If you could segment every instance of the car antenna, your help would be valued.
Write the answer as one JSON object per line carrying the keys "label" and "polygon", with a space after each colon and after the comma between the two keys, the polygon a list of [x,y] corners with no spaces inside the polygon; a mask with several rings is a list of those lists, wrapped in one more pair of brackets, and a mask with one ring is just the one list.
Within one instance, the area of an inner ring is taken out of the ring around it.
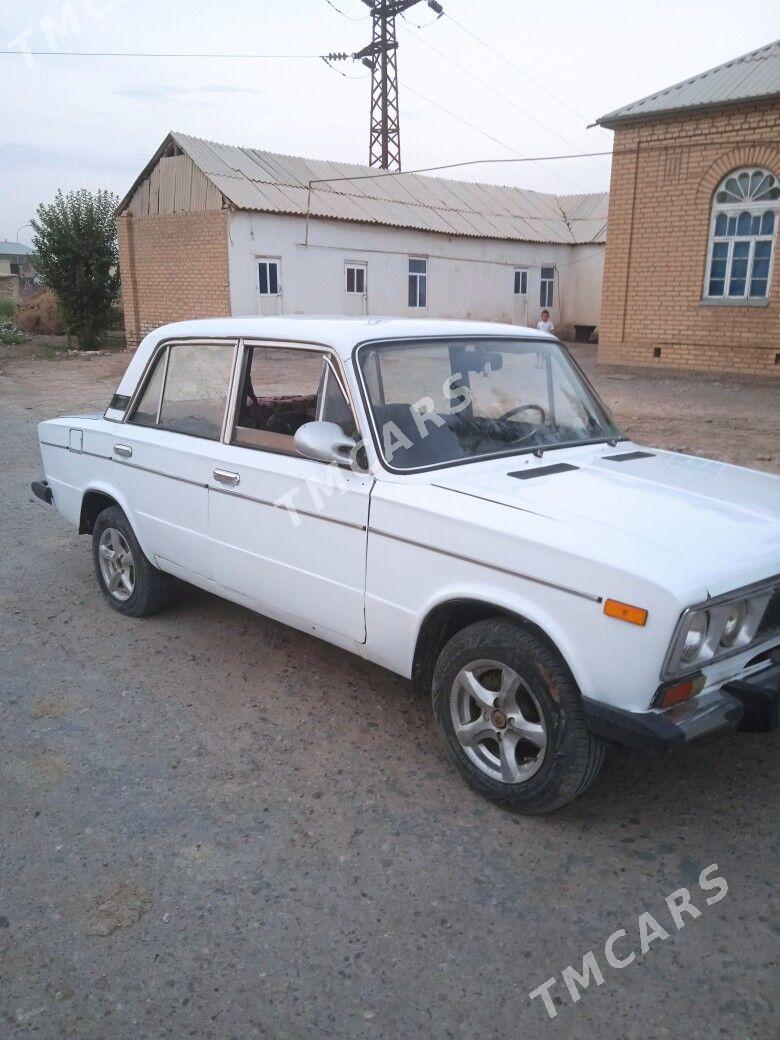
{"label": "car antenna", "polygon": [[538,458],[541,459],[543,456],[544,452],[544,448],[540,447],[533,451],[533,455]]}

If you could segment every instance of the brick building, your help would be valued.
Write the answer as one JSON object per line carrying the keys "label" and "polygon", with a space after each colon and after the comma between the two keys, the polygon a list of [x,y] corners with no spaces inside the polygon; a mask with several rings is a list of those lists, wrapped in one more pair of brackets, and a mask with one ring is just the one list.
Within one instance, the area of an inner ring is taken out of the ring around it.
{"label": "brick building", "polygon": [[597,123],[615,131],[600,329],[599,359],[607,363],[671,366],[780,376],[780,265],[773,264],[780,213],[780,40],[603,116]]}
{"label": "brick building", "polygon": [[598,324],[607,208],[607,193],[559,196],[521,189],[409,174],[376,179],[377,170],[350,164],[305,159],[219,144],[176,133],[168,135],[120,205],[117,218],[127,340],[131,345],[160,324],[193,317],[256,314],[336,314],[484,318],[534,326],[546,307],[558,328],[573,335],[576,325],[583,334]]}
{"label": "brick building", "polygon": [[0,246],[0,297],[17,301],[26,293],[33,289],[35,273],[30,261],[33,250],[24,244],[17,242],[1,241]]}

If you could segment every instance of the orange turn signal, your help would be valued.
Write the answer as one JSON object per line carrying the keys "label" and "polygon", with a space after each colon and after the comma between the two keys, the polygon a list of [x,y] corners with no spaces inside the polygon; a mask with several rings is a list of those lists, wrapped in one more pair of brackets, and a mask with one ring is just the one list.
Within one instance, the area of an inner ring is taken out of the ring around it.
{"label": "orange turn signal", "polygon": [[658,699],[656,706],[662,708],[667,708],[685,701],[698,694],[703,688],[706,681],[702,674],[691,679],[666,688]]}
{"label": "orange turn signal", "polygon": [[604,612],[607,616],[636,625],[641,626],[645,626],[648,616],[648,611],[644,609],[617,601],[612,599],[607,599],[604,604]]}

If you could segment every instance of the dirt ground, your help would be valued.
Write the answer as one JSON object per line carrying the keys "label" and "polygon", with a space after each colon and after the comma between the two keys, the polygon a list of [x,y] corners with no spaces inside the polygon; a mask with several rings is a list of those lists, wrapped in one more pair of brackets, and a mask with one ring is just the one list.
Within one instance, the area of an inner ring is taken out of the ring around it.
{"label": "dirt ground", "polygon": [[[183,587],[169,611],[134,622],[108,609],[95,586],[89,545],[28,491],[40,472],[35,423],[56,414],[106,406],[128,357],[60,358],[55,343],[0,352],[0,1037],[52,1040],[155,1040],[164,1037],[216,1040],[495,1040],[514,1037],[635,1040],[770,1040],[779,1021],[777,879],[780,826],[776,805],[780,735],[743,735],[698,746],[662,761],[616,752],[588,795],[551,819],[514,818],[465,788],[439,750],[427,703],[414,701],[403,681],[353,656],[201,592]],[[591,348],[577,353],[626,430],[639,440],[780,472],[780,383],[597,369]],[[573,1005],[560,974],[593,949],[604,975]],[[677,931],[664,899],[684,885],[702,914]],[[724,899],[708,906],[697,884],[700,872],[713,863],[729,885]],[[638,918],[651,912],[667,933],[639,954]],[[638,954],[625,970],[607,966],[604,941],[622,927],[617,955]],[[528,993],[555,975],[555,1019]]]}
{"label": "dirt ground", "polygon": [[596,365],[595,348],[574,347],[573,351],[601,395],[611,408],[621,428],[637,442],[706,457],[776,473],[780,472],[780,379],[768,380],[712,374],[692,375],[673,371]]}

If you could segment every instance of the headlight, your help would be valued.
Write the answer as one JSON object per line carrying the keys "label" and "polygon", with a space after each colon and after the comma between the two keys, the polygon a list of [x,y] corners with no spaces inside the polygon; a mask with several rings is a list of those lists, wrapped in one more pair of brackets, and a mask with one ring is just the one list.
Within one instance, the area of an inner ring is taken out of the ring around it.
{"label": "headlight", "polygon": [[709,628],[709,617],[707,611],[701,611],[690,614],[680,652],[680,659],[687,663],[692,663],[699,655],[706,641]]}
{"label": "headlight", "polygon": [[733,646],[742,631],[746,620],[748,609],[746,601],[742,600],[736,602],[730,606],[724,624],[722,634],[720,640],[720,645],[725,648],[729,648]]}
{"label": "headlight", "polygon": [[741,653],[770,640],[780,632],[780,617],[772,604],[780,605],[780,577],[777,576],[707,600],[683,611],[673,635],[661,672],[661,678],[666,681],[690,674],[711,664]]}

